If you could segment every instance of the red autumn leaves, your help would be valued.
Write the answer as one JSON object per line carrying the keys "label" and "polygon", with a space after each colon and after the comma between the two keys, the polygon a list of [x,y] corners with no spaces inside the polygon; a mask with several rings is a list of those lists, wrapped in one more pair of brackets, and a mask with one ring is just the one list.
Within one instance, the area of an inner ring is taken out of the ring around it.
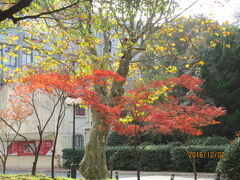
{"label": "red autumn leaves", "polygon": [[[37,73],[23,78],[23,83],[17,87],[18,93],[20,94],[40,89],[43,94],[45,92],[55,94],[56,91],[62,91],[68,96],[80,98],[94,110],[101,112],[109,127],[121,134],[133,136],[137,133],[142,133],[150,131],[156,131],[165,134],[171,134],[174,130],[179,130],[185,133],[196,135],[200,135],[201,133],[200,127],[218,123],[213,119],[224,114],[225,112],[224,108],[211,106],[212,105],[205,104],[204,100],[197,96],[201,90],[201,85],[203,82],[201,79],[187,75],[182,75],[177,78],[170,79],[166,81],[158,81],[147,85],[141,84],[136,85],[137,88],[126,93],[127,95],[118,99],[117,103],[119,104],[113,106],[112,100],[116,104],[116,99],[110,99],[108,90],[111,88],[112,81],[124,81],[124,79],[114,72],[106,70],[98,70],[89,75],[75,77],[68,74],[48,73]],[[183,87],[188,94],[181,96],[177,96],[175,90],[180,87]],[[125,116],[122,116],[122,112],[126,112]],[[96,86],[101,89],[96,90]]]}

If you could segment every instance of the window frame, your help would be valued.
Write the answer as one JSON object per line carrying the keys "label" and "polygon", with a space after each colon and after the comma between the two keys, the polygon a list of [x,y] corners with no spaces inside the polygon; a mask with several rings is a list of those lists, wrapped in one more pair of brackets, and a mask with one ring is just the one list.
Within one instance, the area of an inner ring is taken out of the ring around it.
{"label": "window frame", "polygon": [[[75,117],[86,117],[86,108],[80,107],[80,104],[76,104],[74,105],[75,107],[75,113],[74,111]],[[83,109],[84,109],[84,113],[80,114],[77,114],[77,110],[78,108]]]}
{"label": "window frame", "polygon": [[82,134],[78,134],[76,135],[75,136],[75,147],[80,148],[84,147],[84,136]]}

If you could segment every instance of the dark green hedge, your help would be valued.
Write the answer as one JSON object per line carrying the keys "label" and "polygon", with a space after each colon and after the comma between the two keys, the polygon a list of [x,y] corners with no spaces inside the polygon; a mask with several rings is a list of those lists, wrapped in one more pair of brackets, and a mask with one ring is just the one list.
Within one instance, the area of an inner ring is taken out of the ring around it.
{"label": "dark green hedge", "polygon": [[195,145],[211,146],[217,146],[226,145],[230,143],[230,140],[228,138],[219,136],[208,136],[204,137],[198,137],[192,138],[190,142],[188,142],[188,144]]}
{"label": "dark green hedge", "polygon": [[221,160],[218,164],[217,169],[217,179],[234,180],[239,180],[240,178],[240,160],[240,137],[239,137],[235,139],[234,142],[228,145],[225,151],[225,158]]}
{"label": "dark green hedge", "polygon": [[[176,146],[163,145],[159,146],[148,146],[143,149],[138,149],[138,153],[141,153],[142,161],[142,170],[147,171],[180,171],[191,172],[192,168],[187,152],[187,147],[183,146]],[[116,157],[114,161],[114,170],[135,170],[134,163],[133,149],[129,146],[124,147],[108,147],[107,152],[107,160],[109,161],[110,157],[117,151],[121,148]],[[200,172],[214,172],[219,159],[213,158],[215,159],[205,158],[196,158],[197,170]],[[199,152],[221,152],[225,150],[225,146],[192,146],[190,151]],[[69,168],[71,163],[72,149],[63,149],[64,168]],[[75,160],[78,165],[84,154],[84,149],[76,149],[76,156]]]}

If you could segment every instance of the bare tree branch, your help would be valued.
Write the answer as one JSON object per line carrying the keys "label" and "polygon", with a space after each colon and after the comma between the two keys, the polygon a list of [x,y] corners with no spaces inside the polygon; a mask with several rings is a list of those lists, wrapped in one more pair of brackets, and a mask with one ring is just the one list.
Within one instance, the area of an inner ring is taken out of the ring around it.
{"label": "bare tree branch", "polygon": [[23,9],[29,6],[35,0],[21,0],[19,1],[8,9],[3,11],[0,10],[0,22],[4,21],[6,19],[11,19],[13,22],[15,24],[20,21],[26,19],[32,19],[41,18],[42,16],[51,14],[59,12],[72,7],[79,3],[81,1],[79,0],[78,0],[74,3],[64,7],[50,11],[44,12],[34,15],[29,15],[15,18],[14,15],[15,14],[19,12]]}

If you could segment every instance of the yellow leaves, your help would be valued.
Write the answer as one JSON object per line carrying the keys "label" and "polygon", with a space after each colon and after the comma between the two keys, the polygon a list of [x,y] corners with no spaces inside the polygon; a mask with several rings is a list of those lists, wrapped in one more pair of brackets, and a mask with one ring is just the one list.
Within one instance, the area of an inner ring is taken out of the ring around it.
{"label": "yellow leaves", "polygon": [[125,118],[121,118],[120,121],[124,123],[128,123],[133,121],[133,117],[131,115],[127,115]]}
{"label": "yellow leaves", "polygon": [[18,66],[14,71],[18,73],[21,73],[22,71]]}
{"label": "yellow leaves", "polygon": [[197,29],[193,29],[194,32],[198,33],[200,31]]}
{"label": "yellow leaves", "polygon": [[224,37],[229,36],[234,34],[234,33],[229,31],[226,31],[222,32],[222,33]]}
{"label": "yellow leaves", "polygon": [[152,92],[151,94],[148,98],[147,103],[151,104],[155,102],[154,101],[158,100],[160,96],[168,97],[167,96],[168,87],[164,85],[164,87],[163,85],[160,91],[159,89],[157,90]]}
{"label": "yellow leaves", "polygon": [[210,41],[210,43],[212,47],[216,47],[217,45],[217,43],[213,41]]}
{"label": "yellow leaves", "polygon": [[145,116],[145,112],[140,112],[140,114],[137,110],[136,114],[137,112],[136,116],[138,117]]}
{"label": "yellow leaves", "polygon": [[231,45],[230,44],[226,44],[225,47],[227,48],[231,48]]}
{"label": "yellow leaves", "polygon": [[[162,52],[166,50],[168,48],[161,46],[156,46],[156,51],[158,51]],[[173,44],[174,44],[174,43],[173,42]]]}
{"label": "yellow leaves", "polygon": [[135,81],[138,83],[142,82],[144,80],[141,78],[139,78]]}
{"label": "yellow leaves", "polygon": [[210,44],[213,46],[211,47],[216,47],[218,45],[215,43]]}
{"label": "yellow leaves", "polygon": [[20,38],[17,36],[7,36],[6,38],[5,36],[6,42],[7,40],[9,44],[12,44]]}
{"label": "yellow leaves", "polygon": [[167,67],[165,72],[174,73],[178,72],[177,71],[177,67],[175,66],[171,66]]}
{"label": "yellow leaves", "polygon": [[124,55],[124,53],[119,53],[119,57],[123,57]]}
{"label": "yellow leaves", "polygon": [[176,84],[172,82],[171,81],[169,87],[171,87],[172,88],[176,86]]}
{"label": "yellow leaves", "polygon": [[4,62],[8,62],[8,59],[5,57],[3,57],[2,60]]}
{"label": "yellow leaves", "polygon": [[197,63],[202,66],[206,63],[205,62],[201,60],[202,61],[200,61]]}
{"label": "yellow leaves", "polygon": [[10,56],[14,57],[18,57],[18,55],[11,51],[7,54]]}
{"label": "yellow leaves", "polygon": [[110,18],[109,21],[112,25],[116,25],[117,23],[117,22],[114,18]]}
{"label": "yellow leaves", "polygon": [[222,23],[225,25],[229,25],[229,21],[226,21]]}
{"label": "yellow leaves", "polygon": [[9,70],[9,68],[8,67],[4,67],[3,70],[4,72],[8,72]]}
{"label": "yellow leaves", "polygon": [[153,67],[155,70],[159,69],[159,66],[155,66],[157,65],[153,66]]}
{"label": "yellow leaves", "polygon": [[185,42],[187,40],[185,38],[181,38],[179,39],[181,42]]}
{"label": "yellow leaves", "polygon": [[17,51],[19,51],[22,45],[17,45],[17,47],[16,45],[14,49]]}
{"label": "yellow leaves", "polygon": [[185,68],[190,68],[190,66],[191,65],[187,64],[186,63]]}
{"label": "yellow leaves", "polygon": [[181,28],[177,30],[179,31],[177,32],[183,32],[185,30]]}
{"label": "yellow leaves", "polygon": [[219,36],[219,33],[214,33],[215,36]]}

